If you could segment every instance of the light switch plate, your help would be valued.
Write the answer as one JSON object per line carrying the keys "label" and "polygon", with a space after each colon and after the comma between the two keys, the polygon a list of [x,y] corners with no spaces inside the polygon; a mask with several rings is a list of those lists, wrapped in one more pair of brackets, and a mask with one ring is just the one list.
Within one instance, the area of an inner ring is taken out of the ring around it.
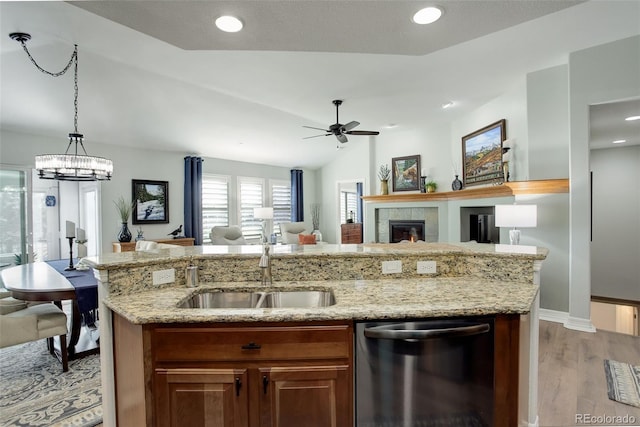
{"label": "light switch plate", "polygon": [[396,261],[382,261],[382,273],[384,274],[388,274],[401,273],[402,271],[402,262],[398,260],[394,260]]}
{"label": "light switch plate", "polygon": [[175,282],[175,268],[170,268],[172,269],[160,270],[152,272],[153,281],[153,285],[160,285]]}
{"label": "light switch plate", "polygon": [[435,274],[436,272],[436,261],[418,261],[417,264],[417,273],[420,274]]}

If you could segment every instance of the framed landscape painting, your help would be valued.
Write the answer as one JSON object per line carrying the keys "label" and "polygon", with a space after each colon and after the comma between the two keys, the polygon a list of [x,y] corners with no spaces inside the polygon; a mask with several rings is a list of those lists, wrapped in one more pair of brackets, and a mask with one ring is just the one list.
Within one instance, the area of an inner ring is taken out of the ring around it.
{"label": "framed landscape painting", "polygon": [[399,191],[406,191],[419,190],[420,174],[420,155],[413,155],[404,157],[392,158],[392,188],[394,192]]}
{"label": "framed landscape painting", "polygon": [[132,189],[133,207],[132,224],[154,224],[169,223],[169,206],[168,181],[132,180]]}
{"label": "framed landscape painting", "polygon": [[502,165],[502,143],[506,138],[506,120],[503,119],[463,137],[462,138],[463,168],[463,177],[464,185],[467,186],[499,181],[503,182],[504,179]]}

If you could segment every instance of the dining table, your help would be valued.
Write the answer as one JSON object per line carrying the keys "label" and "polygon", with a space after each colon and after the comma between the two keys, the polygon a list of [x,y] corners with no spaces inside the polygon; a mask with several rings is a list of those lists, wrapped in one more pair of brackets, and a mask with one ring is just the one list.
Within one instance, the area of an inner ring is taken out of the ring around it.
{"label": "dining table", "polygon": [[[5,288],[17,299],[34,302],[53,302],[62,309],[62,301],[71,301],[71,320],[70,335],[68,341],[68,355],[70,360],[75,359],[99,352],[99,337],[97,328],[94,326],[98,316],[98,304],[97,281],[91,268],[84,268],[68,270],[70,260],[52,260],[12,266],[2,269],[0,273]],[[88,333],[83,333],[84,326],[88,329]],[[78,260],[74,260],[75,266]]]}

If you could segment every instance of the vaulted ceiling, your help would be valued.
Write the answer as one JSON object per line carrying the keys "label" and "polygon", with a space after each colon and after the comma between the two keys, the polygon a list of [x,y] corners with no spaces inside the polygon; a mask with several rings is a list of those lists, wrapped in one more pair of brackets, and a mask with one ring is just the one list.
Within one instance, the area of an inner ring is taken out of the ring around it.
{"label": "vaulted ceiling", "polygon": [[[332,99],[343,99],[341,122],[360,121],[359,129],[380,130],[380,141],[393,140],[393,133],[453,121],[493,99],[523,81],[527,73],[565,63],[570,52],[638,34],[639,2],[513,0],[439,1],[445,13],[437,23],[422,27],[411,22],[411,15],[426,3],[419,1],[272,1],[119,1],[63,2],[0,2],[1,96],[0,124],[3,129],[54,136],[59,134],[62,144],[73,123],[73,83],[70,74],[55,79],[38,72],[15,41],[9,39],[8,34],[17,31],[30,33],[29,49],[44,69],[60,69],[66,63],[76,42],[79,46],[79,125],[89,148],[92,141],[283,166],[320,167],[338,154],[334,137],[302,139],[316,133],[302,125],[324,128],[336,121]],[[222,33],[212,23],[220,14],[233,14],[243,21],[245,28],[239,33]],[[367,136],[353,136],[348,143],[367,141]],[[453,108],[441,109],[442,103],[453,101]]]}

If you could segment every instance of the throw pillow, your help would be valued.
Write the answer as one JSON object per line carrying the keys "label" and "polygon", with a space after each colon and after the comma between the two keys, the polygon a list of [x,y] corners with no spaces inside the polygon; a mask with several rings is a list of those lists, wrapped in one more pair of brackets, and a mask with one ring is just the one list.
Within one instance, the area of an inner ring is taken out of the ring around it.
{"label": "throw pillow", "polygon": [[316,244],[316,236],[312,234],[307,235],[300,233],[302,234],[298,234],[298,238],[299,242],[300,245],[311,244]]}

